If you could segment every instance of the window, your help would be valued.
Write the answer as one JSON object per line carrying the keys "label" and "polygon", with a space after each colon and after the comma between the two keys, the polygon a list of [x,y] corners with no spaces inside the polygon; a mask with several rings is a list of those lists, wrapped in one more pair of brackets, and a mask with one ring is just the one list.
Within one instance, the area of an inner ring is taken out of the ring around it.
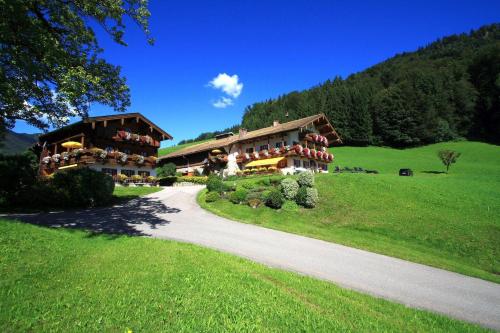
{"label": "window", "polygon": [[148,156],[146,152],[142,151],[144,152],[141,152],[141,154],[143,157],[147,157]]}
{"label": "window", "polygon": [[117,171],[116,169],[106,168],[102,168],[101,171],[106,174],[113,176],[116,176],[117,175]]}
{"label": "window", "polygon": [[138,171],[138,173],[140,176],[145,178],[146,177],[150,176],[150,172],[148,171]]}
{"label": "window", "polygon": [[301,166],[301,160],[296,159],[292,160],[294,161],[294,167],[296,168],[300,168]]}
{"label": "window", "polygon": [[130,149],[124,148],[123,150],[123,154],[124,153],[128,155],[132,154],[131,153]]}
{"label": "window", "polygon": [[248,148],[246,148],[246,153],[249,153],[250,154],[254,152],[254,148],[252,147]]}
{"label": "window", "polygon": [[122,169],[121,172],[121,174],[123,174],[127,176],[128,177],[129,177],[135,174],[135,171],[133,170]]}
{"label": "window", "polygon": [[276,141],[275,148],[279,148],[278,149],[282,147],[283,146],[283,142],[279,141],[281,142],[277,142]]}
{"label": "window", "polygon": [[266,150],[268,150],[269,146],[268,144],[264,145],[261,145],[259,150],[261,151]]}
{"label": "window", "polygon": [[328,171],[328,167],[327,164],[322,164],[321,167],[322,170],[327,171]]}
{"label": "window", "polygon": [[310,161],[310,165],[311,169],[315,169],[316,167],[316,162],[314,161]]}
{"label": "window", "polygon": [[309,161],[303,161],[303,167],[307,169],[308,167],[309,169],[310,163],[309,165]]}

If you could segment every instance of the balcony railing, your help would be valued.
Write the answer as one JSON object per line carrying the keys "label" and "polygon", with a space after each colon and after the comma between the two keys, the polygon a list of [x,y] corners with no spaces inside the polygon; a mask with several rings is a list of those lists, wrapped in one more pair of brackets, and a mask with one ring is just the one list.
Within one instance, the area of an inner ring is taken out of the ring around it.
{"label": "balcony railing", "polygon": [[122,152],[115,151],[113,152],[107,152],[98,148],[92,148],[90,149],[74,149],[73,151],[50,155],[42,158],[42,168],[50,173],[59,169],[76,164],[79,165],[89,165],[99,163],[110,165],[133,166],[144,166],[154,168],[156,165],[156,157],[154,156],[145,157],[140,155],[128,155]]}
{"label": "balcony railing", "polygon": [[242,153],[237,156],[237,163],[243,163],[248,162],[254,160],[265,159],[275,157],[283,157],[294,156],[303,157],[315,160],[319,162],[326,163],[331,163],[334,159],[333,154],[327,152],[326,148],[319,150],[312,149],[308,148],[304,148],[300,145],[296,145],[292,146],[284,146],[278,149],[272,148],[269,150],[264,150],[259,152],[247,153]]}

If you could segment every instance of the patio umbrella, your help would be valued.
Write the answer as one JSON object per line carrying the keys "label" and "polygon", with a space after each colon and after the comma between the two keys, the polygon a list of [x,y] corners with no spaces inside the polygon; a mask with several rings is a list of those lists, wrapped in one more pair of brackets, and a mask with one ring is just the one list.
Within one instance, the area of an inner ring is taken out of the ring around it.
{"label": "patio umbrella", "polygon": [[222,151],[218,149],[215,149],[213,150],[212,151],[213,154],[218,154],[222,153]]}
{"label": "patio umbrella", "polygon": [[82,144],[78,142],[74,141],[69,141],[61,144],[61,146],[68,149],[68,152],[70,149],[81,148],[82,146]]}

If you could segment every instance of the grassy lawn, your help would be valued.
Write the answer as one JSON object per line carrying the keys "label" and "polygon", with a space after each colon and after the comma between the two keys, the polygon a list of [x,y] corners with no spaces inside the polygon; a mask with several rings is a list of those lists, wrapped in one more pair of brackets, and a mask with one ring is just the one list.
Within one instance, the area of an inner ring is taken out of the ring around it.
{"label": "grassy lawn", "polygon": [[[263,207],[253,209],[245,205],[236,205],[224,200],[208,204],[204,202],[202,193],[199,200],[202,206],[215,213],[241,221],[348,245],[455,271],[500,283],[500,147],[486,144],[471,142],[450,142],[412,149],[402,150],[374,147],[342,147],[331,149],[336,156],[336,162],[331,169],[336,165],[378,170],[381,174],[324,174],[316,176],[316,183],[320,196],[320,202],[317,208],[309,210],[291,211],[284,210],[276,211]],[[451,167],[449,174],[434,173],[445,169],[436,156],[439,149],[452,149],[463,153],[457,163]],[[398,169],[406,167],[413,168],[415,177],[398,177]]]}
{"label": "grassy lawn", "polygon": [[116,237],[91,235],[82,231],[50,229],[0,219],[0,329],[5,332],[71,332],[76,331],[123,332],[130,328],[133,332],[240,331],[305,331],[318,332],[373,331],[454,332],[477,332],[481,328],[441,316],[343,289],[329,283],[270,268],[230,255],[188,244],[137,237]]}
{"label": "grassy lawn", "polygon": [[132,199],[141,196],[157,192],[162,190],[164,188],[160,187],[135,187],[115,186],[114,190],[113,195],[119,199]]}
{"label": "grassy lawn", "polygon": [[214,139],[209,139],[205,140],[189,143],[178,145],[171,146],[163,148],[160,148],[158,151],[158,156],[162,156],[176,151],[190,146],[213,140]]}

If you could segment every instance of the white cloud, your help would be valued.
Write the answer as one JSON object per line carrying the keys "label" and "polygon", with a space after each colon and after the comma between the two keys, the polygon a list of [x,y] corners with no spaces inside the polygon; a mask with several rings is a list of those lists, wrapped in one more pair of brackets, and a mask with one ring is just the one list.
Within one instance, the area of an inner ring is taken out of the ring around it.
{"label": "white cloud", "polygon": [[226,97],[222,97],[211,104],[217,108],[225,108],[229,106],[233,105],[233,100],[230,98]]}
{"label": "white cloud", "polygon": [[237,74],[230,76],[225,73],[220,73],[213,79],[209,82],[209,86],[213,87],[215,89],[219,89],[231,97],[236,98],[241,94],[243,87],[243,83],[239,82],[239,78]]}

